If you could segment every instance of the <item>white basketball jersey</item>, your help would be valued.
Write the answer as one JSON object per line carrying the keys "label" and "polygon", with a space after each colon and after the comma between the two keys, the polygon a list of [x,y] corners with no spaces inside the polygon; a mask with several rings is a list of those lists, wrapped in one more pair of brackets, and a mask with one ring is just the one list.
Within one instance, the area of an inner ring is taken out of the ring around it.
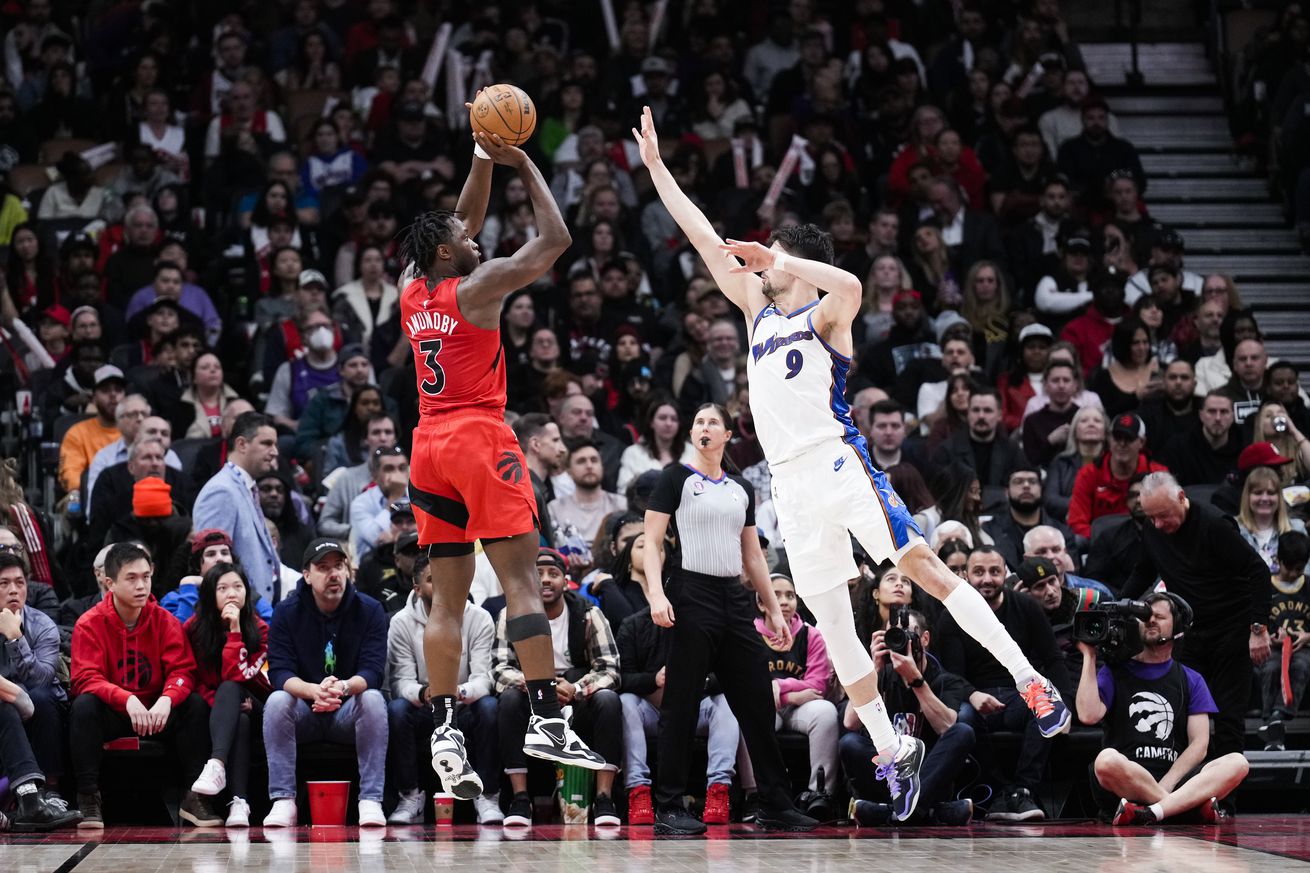
{"label": "white basketball jersey", "polygon": [[747,365],[751,408],[756,432],[769,462],[775,464],[792,459],[819,445],[858,437],[859,433],[852,421],[845,393],[850,360],[827,345],[813,327],[810,317],[818,301],[788,314],[783,314],[772,303],[759,313],[753,326]]}

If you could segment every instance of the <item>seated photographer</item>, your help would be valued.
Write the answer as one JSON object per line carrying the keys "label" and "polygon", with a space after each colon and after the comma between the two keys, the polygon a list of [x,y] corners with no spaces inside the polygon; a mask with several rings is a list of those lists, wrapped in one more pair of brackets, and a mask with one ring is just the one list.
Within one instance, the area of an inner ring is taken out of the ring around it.
{"label": "seated photographer", "polygon": [[1150,616],[1135,626],[1140,637],[1120,652],[1119,658],[1141,645],[1132,658],[1096,668],[1097,650],[1088,642],[1077,643],[1084,660],[1076,697],[1079,720],[1087,726],[1105,722],[1106,746],[1092,764],[1092,789],[1103,812],[1117,825],[1152,824],[1196,809],[1203,823],[1216,823],[1222,816],[1218,803],[1242,782],[1250,767],[1241,753],[1233,752],[1206,763],[1210,742],[1209,714],[1218,710],[1202,676],[1172,659],[1174,642],[1186,633],[1193,613],[1186,601],[1174,594],[1159,592],[1144,598]]}
{"label": "seated photographer", "polygon": [[[978,735],[979,757],[993,772],[993,781],[1007,785],[990,805],[988,819],[1022,821],[1042,820],[1046,815],[1033,796],[1033,789],[1040,783],[1052,746],[1043,736],[1021,693],[1014,688],[1008,673],[993,656],[970,636],[963,632],[949,613],[940,618],[938,653],[944,668],[960,676],[976,689],[968,698],[973,710],[967,719]],[[1052,681],[1065,699],[1070,699],[1071,683],[1049,623],[1040,607],[1030,598],[1005,591],[1006,566],[1000,553],[992,546],[980,545],[970,554],[966,565],[967,581],[980,593],[1033,666]],[[991,758],[988,734],[995,731],[1017,731],[1023,733],[1013,777],[1000,777]]]}
{"label": "seated photographer", "polygon": [[[886,630],[875,631],[871,651],[885,705],[898,732],[921,738],[928,749],[921,769],[921,796],[913,823],[967,825],[973,816],[973,803],[970,799],[955,800],[952,789],[956,777],[974,747],[975,736],[972,727],[957,718],[970,689],[962,678],[944,670],[936,658],[927,653],[932,634],[922,613],[909,608],[895,608]],[[887,797],[887,789],[875,766],[876,749],[853,707],[845,708],[842,726],[847,730],[838,741],[841,762],[859,800],[855,806],[855,818],[860,825],[889,824],[893,818],[893,807],[880,799]]]}

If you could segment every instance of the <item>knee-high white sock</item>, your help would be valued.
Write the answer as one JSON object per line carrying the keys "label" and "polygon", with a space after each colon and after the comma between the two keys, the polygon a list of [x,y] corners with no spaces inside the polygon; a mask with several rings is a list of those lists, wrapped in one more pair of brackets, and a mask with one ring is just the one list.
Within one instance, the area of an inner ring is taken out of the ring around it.
{"label": "knee-high white sock", "polygon": [[871,738],[880,756],[885,755],[894,755],[899,745],[899,737],[892,725],[882,697],[880,696],[865,704],[855,707],[857,713],[868,730]]}
{"label": "knee-high white sock", "polygon": [[1037,674],[1031,664],[981,595],[970,584],[959,584],[944,600],[943,604],[960,627],[994,656],[1011,674],[1017,686],[1022,686]]}

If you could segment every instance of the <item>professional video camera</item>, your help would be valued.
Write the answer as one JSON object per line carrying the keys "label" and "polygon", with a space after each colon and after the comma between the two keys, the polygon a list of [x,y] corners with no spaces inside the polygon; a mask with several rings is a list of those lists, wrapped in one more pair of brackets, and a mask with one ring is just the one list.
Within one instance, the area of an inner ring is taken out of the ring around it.
{"label": "professional video camera", "polygon": [[1124,599],[1118,601],[1099,603],[1074,615],[1072,636],[1077,641],[1095,645],[1104,660],[1114,662],[1128,660],[1143,650],[1142,623],[1151,617],[1151,606],[1141,601]]}
{"label": "professional video camera", "polygon": [[922,649],[920,637],[909,632],[909,610],[904,607],[895,607],[890,610],[888,626],[884,633],[883,642],[888,650],[917,659]]}

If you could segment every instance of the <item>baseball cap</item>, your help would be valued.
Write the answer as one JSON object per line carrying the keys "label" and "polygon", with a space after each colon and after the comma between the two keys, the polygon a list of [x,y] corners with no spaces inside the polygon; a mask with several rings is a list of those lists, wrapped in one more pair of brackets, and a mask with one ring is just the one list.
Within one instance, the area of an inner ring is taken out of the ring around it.
{"label": "baseball cap", "polygon": [[1294,459],[1281,455],[1271,442],[1255,442],[1241,451],[1238,461],[1238,470],[1244,473],[1256,467],[1264,466],[1269,467],[1278,467],[1286,464],[1293,463]]}
{"label": "baseball cap", "polygon": [[233,545],[230,535],[224,530],[217,528],[206,528],[194,532],[191,537],[190,547],[192,554],[201,553],[207,546],[225,544],[231,549]]}
{"label": "baseball cap", "polygon": [[400,534],[395,541],[394,552],[398,554],[412,549],[415,554],[419,553],[418,542],[418,532],[416,531],[406,531]]}
{"label": "baseball cap", "polygon": [[422,104],[416,101],[402,101],[396,108],[393,113],[394,117],[400,121],[424,121],[424,112]]}
{"label": "baseball cap", "polygon": [[656,74],[671,75],[671,70],[667,62],[662,58],[658,56],[651,56],[643,59],[640,69],[641,74]]}
{"label": "baseball cap", "polygon": [[317,284],[321,286],[326,290],[328,286],[327,280],[321,272],[315,269],[303,269],[300,274],[298,280],[299,287],[306,287],[310,285]]}
{"label": "baseball cap", "polygon": [[1069,235],[1064,241],[1064,248],[1066,252],[1076,252],[1089,253],[1092,247],[1090,239],[1084,229],[1080,228]]}
{"label": "baseball cap", "polygon": [[182,310],[180,305],[177,301],[170,297],[161,296],[156,298],[142,310],[142,315],[146,317],[164,308],[170,308],[180,315]]}
{"label": "baseball cap", "polygon": [[537,567],[544,566],[554,566],[567,576],[567,562],[562,554],[554,549],[541,546],[535,563]]}
{"label": "baseball cap", "polygon": [[1053,334],[1048,326],[1037,323],[1033,323],[1022,328],[1019,334],[1019,342],[1021,345],[1031,338],[1042,338],[1049,342],[1053,339]]}
{"label": "baseball cap", "polygon": [[390,512],[393,518],[398,515],[413,515],[411,500],[407,497],[403,497],[389,504]]}
{"label": "baseball cap", "polygon": [[65,240],[60,249],[62,255],[66,257],[76,250],[86,250],[94,253],[98,253],[98,246],[92,237],[88,234],[79,232],[71,235]]}
{"label": "baseball cap", "polygon": [[1145,438],[1146,434],[1145,424],[1140,417],[1133,413],[1125,413],[1116,417],[1113,423],[1111,431],[1112,437],[1128,440]]}
{"label": "baseball cap", "polygon": [[60,304],[55,303],[49,306],[40,312],[40,318],[53,320],[66,327],[71,326],[71,316],[68,310]]}
{"label": "baseball cap", "polygon": [[922,295],[917,290],[909,289],[899,289],[893,296],[893,307],[905,299],[910,298],[922,303]]}
{"label": "baseball cap", "polygon": [[342,366],[348,361],[357,357],[362,357],[368,360],[368,356],[361,344],[355,343],[351,343],[343,346],[338,354],[338,367]]}
{"label": "baseball cap", "polygon": [[1029,587],[1041,580],[1053,577],[1059,578],[1059,571],[1055,564],[1048,558],[1034,556],[1025,558],[1016,571],[1019,582],[1018,587]]}
{"label": "baseball cap", "polygon": [[333,553],[339,554],[345,559],[350,559],[346,549],[337,539],[329,538],[318,538],[311,542],[304,551],[302,559],[302,568],[321,560]]}
{"label": "baseball cap", "polygon": [[110,381],[116,381],[125,384],[125,378],[121,369],[111,364],[104,364],[95,371],[94,378],[94,387],[98,388],[104,383]]}

